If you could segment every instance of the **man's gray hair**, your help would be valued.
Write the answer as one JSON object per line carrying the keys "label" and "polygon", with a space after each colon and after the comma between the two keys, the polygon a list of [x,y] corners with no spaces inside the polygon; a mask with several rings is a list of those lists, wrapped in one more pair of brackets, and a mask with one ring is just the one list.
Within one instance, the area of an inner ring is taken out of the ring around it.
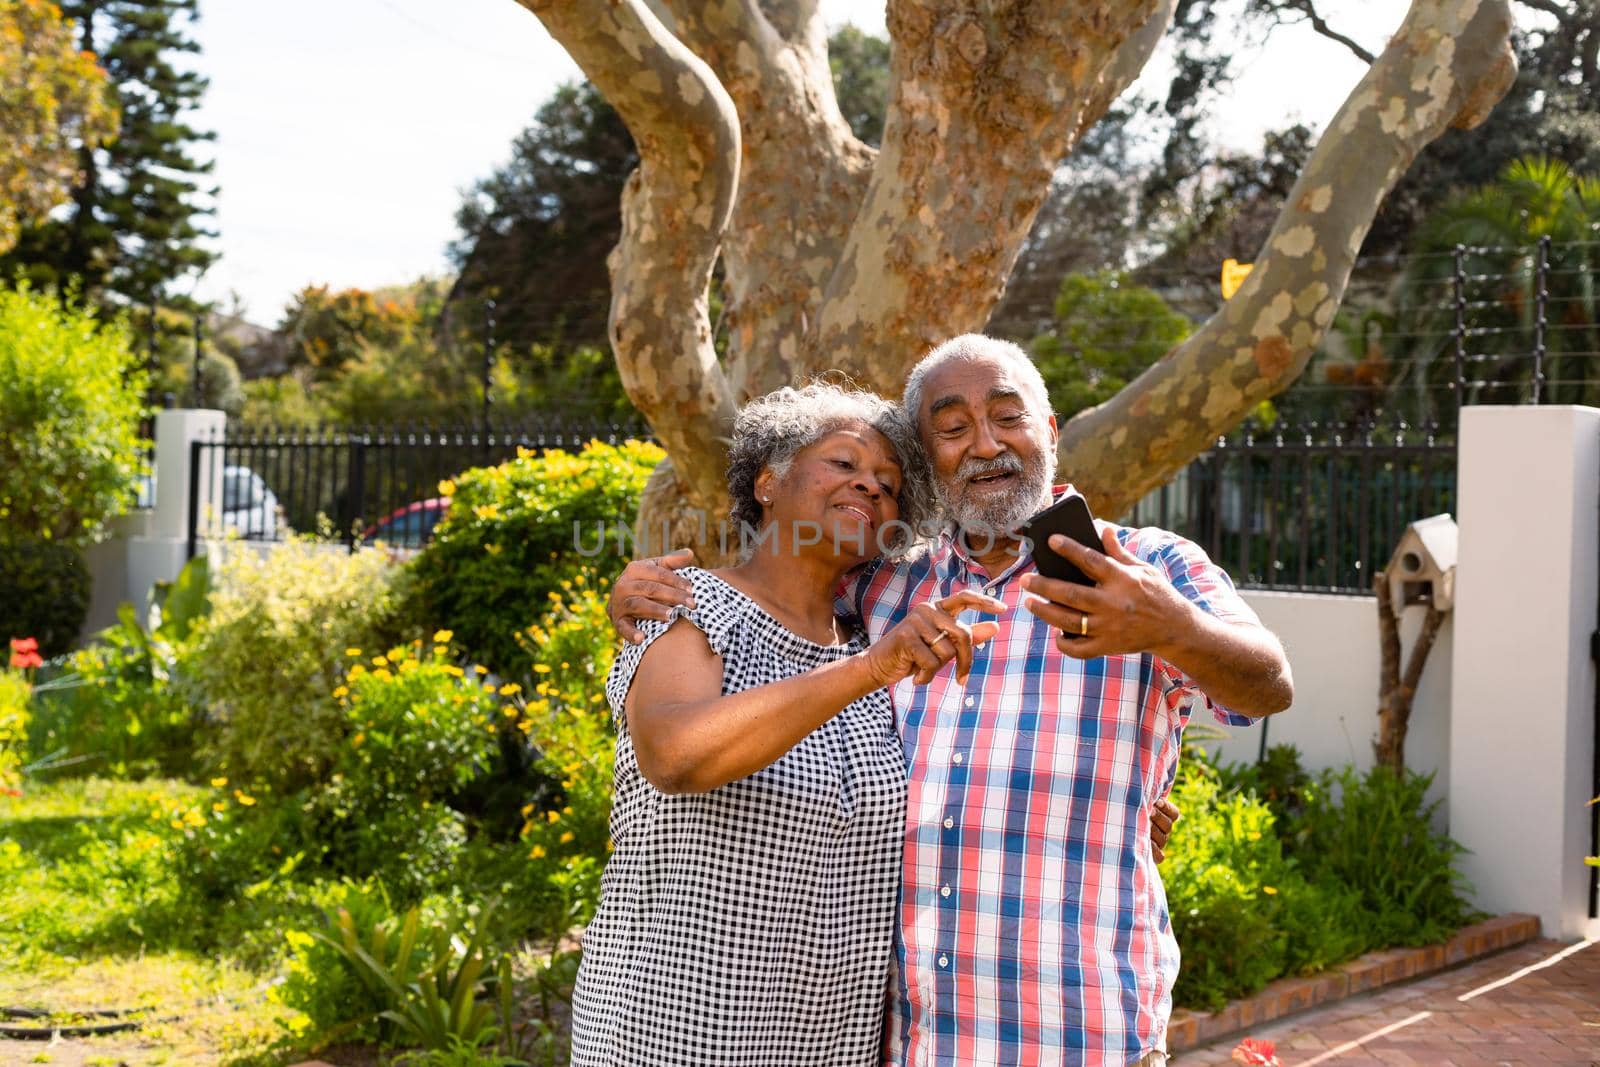
{"label": "man's gray hair", "polygon": [[[913,420],[900,407],[868,391],[841,388],[829,383],[815,382],[802,388],[784,387],[747,403],[735,419],[727,476],[732,508],[730,517],[735,529],[757,530],[762,525],[763,511],[755,496],[755,480],[769,466],[779,478],[786,476],[798,452],[835,430],[861,424],[875,428],[887,438],[902,469],[902,486],[896,497],[901,524],[920,533],[937,511],[926,463]],[[914,537],[885,538],[885,548],[901,553],[913,545]]]}
{"label": "man's gray hair", "polygon": [[1041,374],[1031,357],[1024,349],[1011,342],[978,334],[964,334],[948,340],[934,348],[915,365],[909,374],[904,391],[902,405],[908,417],[915,422],[920,419],[926,379],[935,371],[952,361],[974,361],[993,359],[1009,363],[1014,367],[1017,374],[1034,392],[1042,415],[1048,416],[1053,413],[1048,390]]}

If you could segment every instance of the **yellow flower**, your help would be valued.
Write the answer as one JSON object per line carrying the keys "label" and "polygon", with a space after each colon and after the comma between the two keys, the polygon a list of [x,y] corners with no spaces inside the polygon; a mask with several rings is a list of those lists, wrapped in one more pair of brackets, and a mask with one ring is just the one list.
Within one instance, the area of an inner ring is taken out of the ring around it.
{"label": "yellow flower", "polygon": [[537,673],[544,674],[549,673],[553,670],[548,664],[539,663],[534,665],[533,669]]}
{"label": "yellow flower", "polygon": [[175,818],[169,821],[173,829],[180,830],[184,829],[184,823],[180,818]]}
{"label": "yellow flower", "polygon": [[503,546],[498,543],[487,543],[484,547],[487,554],[494,556],[501,554],[503,550]]}
{"label": "yellow flower", "polygon": [[227,786],[229,780],[225,777],[212,778],[210,784],[216,788],[223,788]]}
{"label": "yellow flower", "polygon": [[183,820],[186,825],[190,827],[198,827],[204,824],[204,818],[200,813],[194,810],[190,810],[184,813]]}
{"label": "yellow flower", "polygon": [[354,647],[350,647],[345,650],[346,657],[358,657],[362,655],[362,649]]}
{"label": "yellow flower", "polygon": [[1253,842],[1261,839],[1261,833],[1258,831],[1252,831],[1247,834],[1247,839]]}
{"label": "yellow flower", "polygon": [[212,811],[219,813],[224,811],[226,807],[225,802],[217,802],[212,805]]}
{"label": "yellow flower", "polygon": [[543,858],[546,854],[546,849],[541,845],[535,845],[529,853],[530,859],[538,859]]}
{"label": "yellow flower", "polygon": [[386,667],[379,667],[372,672],[374,677],[386,680],[392,678],[391,672]]}
{"label": "yellow flower", "polygon": [[497,504],[493,503],[475,506],[474,513],[477,518],[491,521],[499,518],[500,512]]}
{"label": "yellow flower", "polygon": [[446,673],[458,678],[464,676],[463,669],[455,665],[446,665],[443,669]]}
{"label": "yellow flower", "polygon": [[388,665],[389,661],[387,657],[381,653],[371,658],[371,662],[374,666],[381,667]]}
{"label": "yellow flower", "polygon": [[547,813],[547,820],[550,824],[554,824],[560,820],[560,814],[554,810]]}
{"label": "yellow flower", "polygon": [[455,482],[450,479],[444,479],[439,482],[437,487],[439,495],[445,497],[451,497],[456,491],[457,487]]}
{"label": "yellow flower", "polygon": [[560,843],[564,844],[572,842],[575,838],[575,836],[570,830],[562,834],[559,839]]}
{"label": "yellow flower", "polygon": [[253,806],[256,802],[254,797],[236,789],[234,795],[237,801],[243,806]]}
{"label": "yellow flower", "polygon": [[453,638],[453,631],[446,629],[440,629],[434,633],[432,640],[436,644],[448,644]]}
{"label": "yellow flower", "polygon": [[433,648],[433,653],[435,657],[443,657],[447,655],[449,651],[448,646],[442,645],[435,645]]}
{"label": "yellow flower", "polygon": [[1266,894],[1271,895],[1275,895],[1279,892],[1275,887],[1269,886],[1263,886],[1262,891]]}
{"label": "yellow flower", "polygon": [[354,747],[358,747],[365,742],[365,732],[358,732],[352,739],[352,744]]}
{"label": "yellow flower", "polygon": [[530,803],[523,806],[520,811],[521,816],[525,818],[531,813],[534,807],[533,803]]}
{"label": "yellow flower", "polygon": [[501,710],[503,715],[508,718],[513,718],[519,713],[516,707],[508,704],[503,706]]}
{"label": "yellow flower", "polygon": [[507,682],[500,687],[499,694],[503,696],[513,695],[521,691],[520,685],[514,682]]}
{"label": "yellow flower", "polygon": [[344,685],[340,685],[332,691],[332,695],[337,698],[342,698],[348,695],[349,691],[348,687]]}

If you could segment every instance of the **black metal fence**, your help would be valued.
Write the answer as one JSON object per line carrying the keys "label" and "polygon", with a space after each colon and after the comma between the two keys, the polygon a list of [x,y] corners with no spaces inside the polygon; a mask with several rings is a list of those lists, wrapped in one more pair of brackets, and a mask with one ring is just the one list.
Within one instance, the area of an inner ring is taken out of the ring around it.
{"label": "black metal fence", "polygon": [[1370,426],[1303,426],[1247,431],[1224,439],[1136,506],[1128,521],[1136,525],[1157,525],[1185,535],[1202,546],[1241,586],[1260,589],[1370,594],[1375,571],[1382,568],[1408,522],[1455,509],[1455,442],[1440,438],[1434,427]]}
{"label": "black metal fence", "polygon": [[499,463],[516,456],[519,450],[577,449],[595,438],[612,443],[649,436],[646,426],[589,420],[554,420],[522,426],[479,428],[370,428],[318,431],[249,430],[191,444],[188,552],[192,557],[200,540],[234,536],[253,541],[281,541],[293,533],[318,533],[354,547],[379,541],[396,548],[416,548],[425,542],[445,508],[438,484],[468,468]]}

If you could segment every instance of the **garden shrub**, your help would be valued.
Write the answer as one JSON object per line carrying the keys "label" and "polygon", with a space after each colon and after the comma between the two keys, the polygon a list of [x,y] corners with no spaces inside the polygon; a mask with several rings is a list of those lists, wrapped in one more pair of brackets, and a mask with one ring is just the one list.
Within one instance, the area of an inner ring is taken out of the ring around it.
{"label": "garden shrub", "polygon": [[67,673],[35,698],[36,712],[30,733],[30,749],[39,757],[72,773],[138,778],[154,774],[181,778],[193,773],[198,720],[181,677],[190,648],[169,625],[148,633],[140,624],[130,604],[122,604],[118,623],[98,633],[91,645],[72,654],[62,666]]}
{"label": "garden shrub", "polygon": [[1363,773],[1349,767],[1339,773],[1323,772],[1306,790],[1303,812],[1289,821],[1284,836],[1291,854],[1311,879],[1343,885],[1359,895],[1369,938],[1373,946],[1420,945],[1443,941],[1475,915],[1463,899],[1464,881],[1454,865],[1465,849],[1433,826],[1438,803],[1425,800],[1433,777],[1408,771],[1398,776],[1385,768],[1375,767]]}
{"label": "garden shrub", "polygon": [[0,668],[0,793],[14,792],[19,786],[19,770],[22,764],[22,755],[26,744],[29,716],[30,685],[23,675],[13,670]]}
{"label": "garden shrub", "polygon": [[1187,748],[1173,798],[1185,815],[1170,844],[1162,874],[1183,962],[1173,995],[1178,1005],[1214,1010],[1231,998],[1250,994],[1282,974],[1311,974],[1375,948],[1441,942],[1473,917],[1459,894],[1461,882],[1452,865],[1462,850],[1432,827],[1433,806],[1424,802],[1429,778],[1408,773],[1403,779],[1385,771],[1306,774],[1291,746],[1277,746],[1261,764],[1218,768],[1200,748]]}
{"label": "garden shrub", "polygon": [[[0,589],[6,592],[0,599],[0,639],[34,637],[44,657],[57,657],[72,647],[81,631],[88,610],[92,580],[79,548],[67,542],[35,539],[12,540],[0,535]],[[9,520],[0,519],[0,529]],[[5,506],[0,502],[0,515]]]}
{"label": "garden shrub", "polygon": [[[130,506],[144,459],[139,426],[146,386],[142,360],[132,351],[130,334],[121,322],[102,322],[92,309],[25,286],[0,290],[0,541],[56,541],[77,546],[96,539],[106,521]],[[9,636],[36,636],[47,649],[43,633],[13,633]]]}
{"label": "garden shrub", "polygon": [[[522,449],[518,458],[496,467],[474,469],[441,486],[452,502],[430,545],[414,560],[417,614],[431,628],[451,628],[468,655],[503,676],[519,676],[531,669],[531,656],[515,635],[533,620],[551,591],[580,564],[591,564],[601,576],[614,577],[628,558],[615,533],[633,522],[646,478],[665,454],[657,446],[633,441],[616,446],[593,441],[576,454],[553,450],[540,455]],[[582,544],[591,552],[598,544],[597,524],[605,524],[605,548],[591,561],[585,561],[575,544],[575,529],[582,531]]]}
{"label": "garden shrub", "polygon": [[395,569],[382,550],[338,551],[300,539],[292,539],[263,554],[244,547],[233,548],[213,570],[210,616],[198,627],[192,669],[198,693],[212,722],[201,750],[220,773],[253,788],[266,788],[280,797],[327,778],[348,733],[345,718],[332,692],[344,682],[346,647],[368,648],[394,606],[389,587]]}

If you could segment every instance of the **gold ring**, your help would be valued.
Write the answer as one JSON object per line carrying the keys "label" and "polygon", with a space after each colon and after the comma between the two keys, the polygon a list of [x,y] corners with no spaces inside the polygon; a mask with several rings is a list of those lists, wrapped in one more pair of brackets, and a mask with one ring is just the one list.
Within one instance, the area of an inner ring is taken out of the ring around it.
{"label": "gold ring", "polygon": [[1079,636],[1084,637],[1088,636],[1088,619],[1087,615],[1081,615],[1080,619]]}

